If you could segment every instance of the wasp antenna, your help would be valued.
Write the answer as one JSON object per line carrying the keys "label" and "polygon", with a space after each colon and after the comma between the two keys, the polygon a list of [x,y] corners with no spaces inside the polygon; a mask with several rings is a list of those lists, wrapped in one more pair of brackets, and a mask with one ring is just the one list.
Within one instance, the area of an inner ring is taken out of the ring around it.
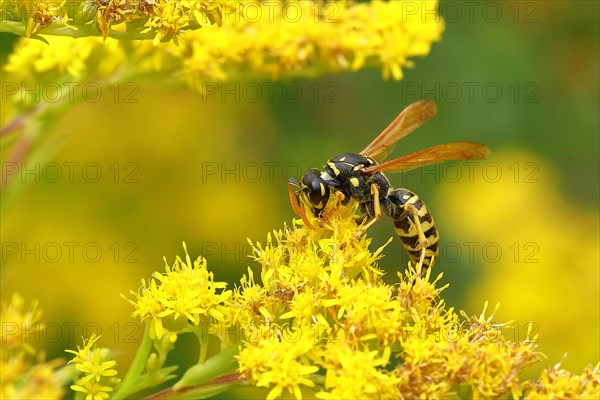
{"label": "wasp antenna", "polygon": [[288,181],[288,183],[298,187],[301,187],[301,183],[295,179],[293,178],[289,178]]}

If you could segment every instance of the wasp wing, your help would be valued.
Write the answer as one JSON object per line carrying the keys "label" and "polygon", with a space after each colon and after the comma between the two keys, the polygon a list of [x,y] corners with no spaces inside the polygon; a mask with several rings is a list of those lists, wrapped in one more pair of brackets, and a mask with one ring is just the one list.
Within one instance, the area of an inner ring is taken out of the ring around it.
{"label": "wasp wing", "polygon": [[378,171],[401,172],[405,172],[420,167],[439,163],[450,160],[460,160],[481,159],[486,158],[491,153],[489,148],[484,144],[472,142],[452,142],[454,143],[442,144],[404,156],[379,164],[366,168],[364,172],[373,173]]}
{"label": "wasp wing", "polygon": [[395,143],[412,132],[437,114],[437,105],[431,100],[421,100],[411,104],[402,111],[399,114],[368,146],[360,152],[361,155],[377,159],[382,160],[391,152]]}

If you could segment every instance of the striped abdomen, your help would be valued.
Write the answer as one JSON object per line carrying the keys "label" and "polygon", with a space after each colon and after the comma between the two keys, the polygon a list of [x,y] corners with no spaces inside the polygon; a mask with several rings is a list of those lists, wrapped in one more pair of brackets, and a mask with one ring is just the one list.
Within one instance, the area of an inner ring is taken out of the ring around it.
{"label": "striped abdomen", "polygon": [[414,193],[406,189],[395,189],[389,196],[389,216],[392,218],[395,230],[405,248],[409,255],[413,265],[417,265],[420,259],[422,251],[422,247],[414,217],[415,210],[424,236],[428,242],[426,247],[423,265],[423,270],[429,267],[433,256],[438,256],[439,252],[439,236],[432,217],[423,201]]}

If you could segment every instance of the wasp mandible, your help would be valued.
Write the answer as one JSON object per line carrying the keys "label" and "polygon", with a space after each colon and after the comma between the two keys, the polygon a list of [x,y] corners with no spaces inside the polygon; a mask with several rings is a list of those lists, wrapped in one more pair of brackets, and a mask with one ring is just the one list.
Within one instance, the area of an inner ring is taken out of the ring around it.
{"label": "wasp mandible", "polygon": [[[392,219],[395,230],[410,258],[419,271],[430,266],[432,259],[439,254],[439,235],[430,212],[418,195],[405,188],[394,189],[383,172],[404,172],[420,167],[439,163],[449,160],[465,160],[486,158],[490,153],[489,148],[483,144],[472,142],[456,142],[439,145],[378,164],[375,159],[382,161],[398,141],[412,132],[438,113],[436,105],[432,100],[420,100],[408,106],[364,149],[358,153],[347,153],[336,156],[328,160],[323,172],[313,168],[305,171],[301,183],[291,177],[288,182],[289,195],[294,212],[301,217],[307,227],[313,228],[306,215],[303,204],[309,206],[316,217],[320,217],[332,193],[341,194],[342,204],[346,204],[351,200],[358,202],[360,211],[366,216],[367,222],[359,228],[358,234],[361,234],[385,214]],[[294,187],[300,188],[294,192]]]}

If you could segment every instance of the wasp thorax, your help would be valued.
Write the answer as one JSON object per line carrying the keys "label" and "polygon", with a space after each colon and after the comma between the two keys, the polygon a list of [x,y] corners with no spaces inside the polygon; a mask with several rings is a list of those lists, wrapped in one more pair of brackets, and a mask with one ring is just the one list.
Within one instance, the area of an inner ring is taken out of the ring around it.
{"label": "wasp thorax", "polygon": [[320,211],[325,207],[330,195],[330,190],[328,186],[321,177],[321,172],[314,168],[306,171],[302,179],[303,190],[306,194],[315,211]]}
{"label": "wasp thorax", "polygon": [[[373,160],[359,154],[345,153],[331,158],[325,167],[325,172],[335,180],[337,185],[336,189],[340,190],[347,198],[352,198],[360,203],[371,200],[371,184],[373,179],[373,175],[364,171],[364,169],[375,164]],[[384,193],[388,190],[386,186]]]}

